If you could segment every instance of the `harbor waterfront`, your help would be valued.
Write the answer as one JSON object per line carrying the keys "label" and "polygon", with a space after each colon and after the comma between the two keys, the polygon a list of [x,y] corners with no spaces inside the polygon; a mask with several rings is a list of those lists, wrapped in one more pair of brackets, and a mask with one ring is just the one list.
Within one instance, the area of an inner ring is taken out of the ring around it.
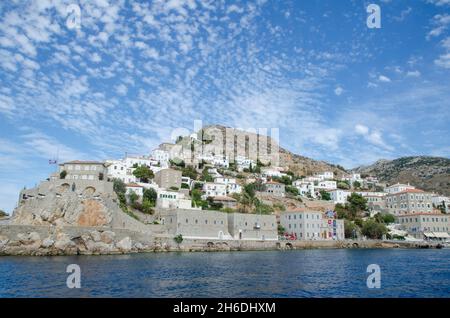
{"label": "harbor waterfront", "polygon": [[[152,253],[125,255],[97,256],[27,257],[11,256],[0,258],[0,297],[218,297],[222,298],[235,297],[450,297],[450,249],[316,249],[312,250],[277,251],[196,253]],[[66,285],[67,276],[66,269],[69,264],[78,264],[81,269],[81,289],[69,289]],[[369,264],[378,264],[381,271],[381,285],[379,289],[368,289],[366,282],[369,275],[366,270]]]}

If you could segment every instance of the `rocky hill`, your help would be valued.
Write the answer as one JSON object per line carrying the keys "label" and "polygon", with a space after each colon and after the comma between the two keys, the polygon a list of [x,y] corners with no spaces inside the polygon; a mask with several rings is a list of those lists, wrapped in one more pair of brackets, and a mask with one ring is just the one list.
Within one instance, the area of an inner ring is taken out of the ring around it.
{"label": "rocky hill", "polygon": [[[197,136],[199,140],[197,146],[205,152],[206,148],[212,149],[215,147],[223,150],[223,154],[227,154],[230,157],[235,157],[238,153],[238,147],[245,150],[245,156],[256,161],[258,159],[263,163],[271,162],[273,164],[278,162],[278,166],[286,168],[300,176],[312,175],[317,172],[332,171],[338,176],[346,173],[345,169],[341,166],[328,163],[329,162],[315,160],[310,158],[293,153],[282,147],[270,137],[256,133],[240,130],[219,125],[205,126],[201,131],[197,132]],[[193,141],[188,137],[185,136],[176,142],[183,147],[190,147]]]}
{"label": "rocky hill", "polygon": [[439,157],[418,156],[404,157],[393,160],[377,160],[373,165],[357,167],[351,171],[378,177],[380,181],[390,184],[397,183],[409,183],[424,190],[440,193],[446,195],[450,195],[450,159]]}

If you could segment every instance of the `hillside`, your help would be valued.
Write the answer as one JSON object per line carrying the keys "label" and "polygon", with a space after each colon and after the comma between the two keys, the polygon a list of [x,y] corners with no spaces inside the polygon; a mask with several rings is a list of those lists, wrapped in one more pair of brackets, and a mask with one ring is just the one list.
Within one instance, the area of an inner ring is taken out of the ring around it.
{"label": "hillside", "polygon": [[397,183],[409,183],[417,187],[427,191],[437,192],[446,195],[450,195],[450,159],[440,157],[418,156],[412,157],[404,157],[393,160],[377,160],[373,165],[357,167],[351,171],[378,177],[380,181],[390,184]]}
{"label": "hillside", "polygon": [[[258,158],[262,163],[267,163],[271,162],[273,164],[279,160],[279,166],[286,168],[300,176],[312,175],[317,172],[332,171],[339,177],[346,172],[342,167],[323,161],[316,160],[293,153],[277,144],[273,139],[267,136],[231,128],[219,125],[212,125],[205,127],[197,133],[198,139],[203,140],[203,147],[212,147],[216,146],[220,149],[228,149],[227,156],[232,157],[237,156],[237,146],[245,148],[245,156],[256,161]],[[185,147],[190,147],[191,141],[188,137],[184,137],[176,143]],[[278,148],[279,152],[279,158],[271,151],[272,147]],[[264,147],[260,149],[257,144],[267,145],[268,152]],[[222,138],[219,136],[227,136],[227,138]]]}

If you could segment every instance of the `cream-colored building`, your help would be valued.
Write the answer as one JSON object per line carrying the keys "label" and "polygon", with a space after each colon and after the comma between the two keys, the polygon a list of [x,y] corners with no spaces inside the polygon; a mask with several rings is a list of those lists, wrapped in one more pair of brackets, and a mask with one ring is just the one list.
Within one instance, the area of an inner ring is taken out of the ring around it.
{"label": "cream-colored building", "polygon": [[106,178],[107,170],[105,165],[103,162],[93,161],[82,161],[76,160],[74,161],[70,161],[59,165],[59,173],[65,171],[66,173],[65,179],[70,180],[88,180],[92,181],[105,180]]}
{"label": "cream-colored building", "polygon": [[418,189],[407,189],[400,192],[388,194],[385,198],[386,202],[386,208],[388,212],[396,216],[408,214],[423,213],[433,213],[432,194]]}
{"label": "cream-colored building", "polygon": [[399,224],[402,229],[408,232],[408,234],[418,239],[445,240],[450,240],[450,215],[434,213],[419,213],[415,214],[398,215],[397,219]]}
{"label": "cream-colored building", "polygon": [[287,234],[294,236],[299,240],[318,240],[322,239],[335,240],[341,240],[345,239],[344,224],[343,220],[338,220],[334,218],[329,218],[325,216],[323,212],[317,211],[307,211],[300,209],[290,210],[282,212],[280,218],[280,223],[284,228]]}
{"label": "cream-colored building", "polygon": [[155,174],[154,180],[158,185],[160,188],[169,189],[173,187],[176,188],[181,189],[182,172],[178,170],[170,169],[162,169]]}

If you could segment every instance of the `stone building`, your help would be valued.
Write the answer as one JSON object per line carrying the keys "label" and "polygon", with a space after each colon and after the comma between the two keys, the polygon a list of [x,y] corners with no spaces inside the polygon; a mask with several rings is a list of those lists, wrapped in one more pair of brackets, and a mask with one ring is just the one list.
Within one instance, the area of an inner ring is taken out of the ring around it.
{"label": "stone building", "polygon": [[176,188],[180,189],[181,187],[182,172],[178,170],[170,169],[163,169],[159,171],[155,174],[155,176],[154,181],[157,183],[160,188],[168,189],[173,187]]}
{"label": "stone building", "polygon": [[408,234],[418,239],[445,240],[450,239],[450,215],[434,213],[418,213],[414,214],[399,215],[397,218],[401,228],[402,229],[408,232]]}
{"label": "stone building", "polygon": [[65,179],[70,180],[88,180],[92,181],[97,180],[102,180],[106,178],[107,172],[107,168],[103,162],[93,161],[82,161],[77,160],[73,161],[69,161],[59,165],[59,173],[65,171],[66,173]]}
{"label": "stone building", "polygon": [[203,210],[194,210],[175,209],[171,210],[162,210],[157,213],[162,223],[167,228],[167,232],[172,235],[176,235],[181,234],[184,238],[197,239],[219,239],[228,240],[233,239],[240,240],[277,240],[277,224],[275,215],[262,215],[234,213],[226,213],[217,211]]}
{"label": "stone building", "polygon": [[332,217],[327,217],[323,212],[317,211],[307,211],[299,209],[282,212],[280,219],[280,224],[284,227],[287,234],[295,237],[299,240],[312,240],[327,239],[342,240],[345,238],[344,229],[344,224],[343,220],[338,220]]}
{"label": "stone building", "polygon": [[285,195],[285,185],[282,183],[280,183],[272,181],[269,181],[264,184],[265,188],[263,192],[264,194],[277,197],[284,197]]}
{"label": "stone building", "polygon": [[420,213],[433,213],[432,194],[423,191],[418,189],[407,189],[400,192],[387,194],[385,198],[386,202],[386,207],[388,212],[397,216],[400,215]]}
{"label": "stone building", "polygon": [[231,237],[228,231],[228,224],[227,213],[205,210],[195,210],[173,209],[171,210],[163,210],[159,211],[159,217],[163,225],[166,226],[168,233],[172,235],[176,235],[181,234],[184,238],[199,239],[230,239]]}
{"label": "stone building", "polygon": [[241,213],[229,213],[228,216],[228,227],[230,235],[235,239],[244,240],[278,240],[278,236],[276,216],[272,215],[245,214]]}

